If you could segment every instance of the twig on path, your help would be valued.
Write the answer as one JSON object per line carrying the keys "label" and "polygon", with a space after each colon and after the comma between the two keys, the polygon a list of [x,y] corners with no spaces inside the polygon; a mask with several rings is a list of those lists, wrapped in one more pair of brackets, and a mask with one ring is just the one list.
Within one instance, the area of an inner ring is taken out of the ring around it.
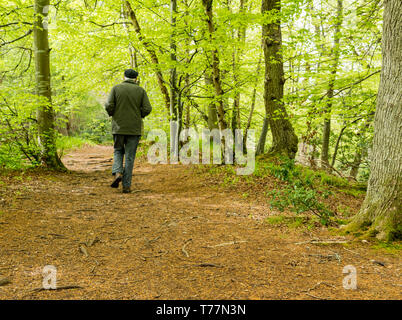
{"label": "twig on path", "polygon": [[146,259],[150,258],[154,258],[161,257],[169,253],[169,251],[161,251],[157,254],[152,256],[142,256],[141,254],[140,258],[144,261],[146,261]]}
{"label": "twig on path", "polygon": [[90,273],[94,273],[97,266],[101,265],[100,264],[95,258],[94,260],[95,264],[92,269]]}
{"label": "twig on path", "polygon": [[142,189],[138,190],[133,190],[130,192],[131,194],[140,192],[145,191],[152,191],[149,189]]}
{"label": "twig on path", "polygon": [[323,284],[330,287],[335,288],[337,288],[334,285],[327,283],[323,281],[318,282],[315,286],[314,284],[314,287],[308,289],[307,292],[308,292],[315,289],[320,285]]}
{"label": "twig on path", "polygon": [[111,238],[109,239],[113,241],[118,240],[123,240],[124,244],[125,243],[129,240],[135,237],[136,236],[122,236],[124,237]]}
{"label": "twig on path", "polygon": [[88,255],[88,253],[86,249],[82,244],[79,248],[80,252],[84,254],[85,257],[89,256]]}
{"label": "twig on path", "polygon": [[149,248],[151,244],[155,242],[159,239],[160,239],[160,236],[157,236],[156,238],[149,240],[146,238],[145,237],[146,241],[144,246],[148,248],[148,246]]}
{"label": "twig on path", "polygon": [[356,255],[362,258],[368,259],[366,258],[368,257],[365,257],[360,254],[356,252],[351,250],[344,247],[343,249]]}
{"label": "twig on path", "polygon": [[53,233],[49,233],[48,235],[52,236],[57,238],[66,239],[67,237],[61,234]]}
{"label": "twig on path", "polygon": [[350,240],[340,239],[329,239],[325,240],[317,239],[312,239],[312,240],[300,242],[295,243],[296,245],[305,244],[337,244],[348,243],[349,241]]}
{"label": "twig on path", "polygon": [[123,243],[127,243],[130,239],[134,238],[136,236],[130,236],[126,238],[123,240]]}
{"label": "twig on path", "polygon": [[349,249],[345,248],[344,248],[345,250],[350,252],[364,259],[366,259],[375,264],[377,264],[381,266],[385,267],[385,263],[380,261],[374,260],[355,252]]}
{"label": "twig on path", "polygon": [[323,298],[316,296],[313,295],[309,293],[305,292],[305,294],[316,299],[323,300],[330,300],[327,298]]}
{"label": "twig on path", "polygon": [[309,254],[309,256],[318,257],[322,259],[326,259],[330,261],[333,260],[338,260],[336,261],[341,262],[341,260],[340,256],[336,253],[334,254],[323,255],[321,254]]}
{"label": "twig on path", "polygon": [[316,283],[313,287],[306,290],[300,291],[299,294],[301,293],[305,293],[307,295],[317,299],[324,300],[330,300],[330,298],[324,298],[320,297],[310,294],[310,290],[311,291],[315,289],[322,284],[324,284],[333,288],[337,288],[334,285],[327,283],[323,281]]}
{"label": "twig on path", "polygon": [[146,243],[150,244],[157,241],[159,238],[160,240],[160,236],[155,237],[154,239],[148,240],[148,242]]}
{"label": "twig on path", "polygon": [[146,258],[143,256],[139,255],[140,258],[144,261],[146,261]]}
{"label": "twig on path", "polygon": [[385,280],[383,281],[388,282],[393,286],[402,287],[402,284],[394,283],[392,282],[394,281],[389,280]]}
{"label": "twig on path", "polygon": [[248,241],[230,241],[232,242],[228,242],[215,245],[209,246],[205,246],[208,248],[214,248],[223,246],[232,245],[240,243],[244,243]]}
{"label": "twig on path", "polygon": [[11,280],[10,279],[6,277],[7,278],[1,278],[0,281],[0,286],[3,286],[11,283]]}
{"label": "twig on path", "polygon": [[377,264],[381,266],[385,267],[385,263],[383,263],[383,262],[371,259],[370,262],[375,263],[373,264]]}
{"label": "twig on path", "polygon": [[35,293],[43,291],[58,291],[62,290],[77,289],[83,289],[83,287],[76,285],[70,285],[66,286],[62,286],[54,288],[46,288],[40,287],[42,288],[36,288],[30,291],[27,295],[30,293]]}
{"label": "twig on path", "polygon": [[87,247],[91,247],[93,245],[98,242],[100,242],[99,238],[96,236],[88,240],[85,244]]}
{"label": "twig on path", "polygon": [[190,239],[186,240],[182,248],[182,251],[187,258],[189,257],[189,255],[187,251],[185,249],[186,247],[189,243],[190,242],[192,241],[191,237]]}
{"label": "twig on path", "polygon": [[202,263],[198,264],[192,266],[199,267],[211,267],[222,268],[222,266],[210,263]]}

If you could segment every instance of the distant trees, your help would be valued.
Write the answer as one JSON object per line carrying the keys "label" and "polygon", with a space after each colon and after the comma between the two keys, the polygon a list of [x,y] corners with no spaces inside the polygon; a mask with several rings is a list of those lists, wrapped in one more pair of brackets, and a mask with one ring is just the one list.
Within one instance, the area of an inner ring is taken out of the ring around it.
{"label": "distant trees", "polygon": [[336,77],[340,60],[340,49],[341,29],[343,17],[343,0],[337,0],[337,12],[334,25],[333,46],[331,52],[333,59],[332,64],[330,68],[330,72],[328,88],[326,95],[326,103],[324,113],[324,121],[322,138],[321,159],[321,166],[327,170],[329,166],[329,148],[331,128],[331,114],[333,102]]}
{"label": "distant trees", "polygon": [[[172,122],[179,129],[192,126],[199,130],[203,125],[210,128],[255,130],[260,137],[256,153],[270,152],[293,157],[297,151],[298,136],[303,142],[313,165],[318,159],[332,172],[360,180],[366,180],[369,175],[367,153],[373,134],[372,125],[378,86],[381,59],[380,40],[382,6],[380,0],[361,2],[350,0],[296,1],[286,0],[261,0],[187,1],[167,0],[157,2],[125,0],[69,2],[56,2],[50,20],[57,14],[57,28],[50,31],[52,52],[46,42],[48,31],[33,26],[34,9],[41,13],[35,19],[35,25],[48,18],[45,8],[49,1],[37,1],[38,8],[34,8],[29,0],[10,0],[0,5],[0,78],[1,84],[0,116],[2,135],[18,147],[17,139],[29,155],[23,134],[16,135],[14,120],[24,118],[25,127],[35,134],[35,144],[39,130],[43,155],[54,154],[52,135],[44,132],[51,132],[55,120],[58,127],[65,127],[64,119],[74,120],[69,134],[74,135],[95,128],[107,131],[108,122],[95,111],[102,100],[102,93],[121,80],[122,70],[132,65],[138,69],[140,82],[146,88],[155,107],[152,117],[145,121],[145,134],[152,126],[168,130]],[[34,86],[41,99],[37,115],[29,112],[25,100],[33,100]],[[33,32],[41,49],[31,50]],[[42,157],[49,163],[57,163],[56,158]],[[16,79],[25,85],[15,86]],[[50,91],[50,68],[52,76],[52,87]],[[35,153],[30,159],[38,163]],[[51,57],[51,66],[46,66]]]}

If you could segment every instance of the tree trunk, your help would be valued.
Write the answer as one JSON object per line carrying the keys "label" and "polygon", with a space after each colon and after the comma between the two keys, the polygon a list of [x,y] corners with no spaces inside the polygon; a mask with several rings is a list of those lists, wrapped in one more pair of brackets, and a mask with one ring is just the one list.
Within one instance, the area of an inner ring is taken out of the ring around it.
{"label": "tree trunk", "polygon": [[129,16],[133,25],[134,29],[137,34],[139,40],[144,46],[151,58],[151,60],[154,65],[155,72],[157,77],[158,84],[162,93],[164,99],[165,105],[170,114],[170,98],[169,93],[165,85],[165,81],[162,72],[160,68],[159,60],[157,56],[150,43],[143,36],[135,13],[131,6],[130,1],[125,1],[125,5]]}
{"label": "tree trunk", "polygon": [[57,154],[55,134],[55,114],[51,102],[50,65],[50,51],[48,39],[48,33],[47,24],[43,21],[46,17],[48,13],[49,0],[35,0],[34,6],[35,10],[34,35],[35,77],[36,75],[36,87],[37,95],[41,98],[40,105],[37,111],[37,116],[39,139],[40,144],[42,148],[42,162],[48,167],[56,169],[66,169]]}
{"label": "tree trunk", "polygon": [[262,130],[259,139],[258,144],[256,150],[256,155],[259,155],[264,153],[264,149],[266,141],[266,138],[268,131],[269,126],[269,122],[268,118],[264,118],[264,120]]}
{"label": "tree trunk", "polygon": [[362,150],[359,148],[355,153],[354,159],[351,165],[351,169],[349,175],[349,176],[355,180],[357,179],[358,172],[362,161]]}
{"label": "tree trunk", "polygon": [[339,62],[340,54],[340,48],[341,28],[343,17],[343,0],[337,0],[337,14],[335,26],[334,37],[334,43],[333,47],[334,61],[332,67],[327,95],[327,103],[325,111],[322,146],[321,159],[321,168],[329,168],[329,146],[331,130],[331,112],[333,101],[335,80]]}
{"label": "tree trunk", "polygon": [[382,68],[374,124],[374,136],[371,154],[371,170],[366,197],[360,211],[346,228],[351,231],[369,226],[368,235],[373,235],[382,240],[402,239],[402,163],[401,159],[402,149],[402,132],[401,128],[402,110],[402,20],[402,2],[398,0],[389,0],[384,3],[384,15],[382,45]]}
{"label": "tree trunk", "polygon": [[[219,129],[218,119],[217,112],[216,104],[214,102],[210,102],[208,106],[208,126],[209,130],[218,129]],[[208,75],[206,75],[205,78],[205,83],[207,87],[208,88],[213,87],[213,83],[212,76]]]}
{"label": "tree trunk", "polygon": [[169,114],[170,118],[170,139],[171,157],[177,161],[179,154],[179,140],[181,125],[181,118],[179,115],[179,110],[177,92],[177,70],[176,66],[177,60],[176,51],[177,49],[175,37],[176,22],[177,6],[177,0],[170,0],[170,10],[171,26],[173,31],[170,38],[170,56],[171,62],[173,66],[170,70],[170,110]]}
{"label": "tree trunk", "polygon": [[[245,152],[246,150],[247,142],[247,138],[248,132],[251,126],[252,118],[255,106],[257,90],[258,82],[261,66],[261,53],[260,56],[258,60],[256,72],[256,79],[254,85],[251,102],[251,105],[248,120],[246,125],[244,134],[243,139],[243,146]],[[264,143],[265,145],[265,140]]]}
{"label": "tree trunk", "polygon": [[[239,47],[236,47],[235,39],[233,39],[234,44],[234,49],[232,55],[232,66],[233,72],[234,86],[238,89],[240,85],[238,78],[240,71],[240,64],[243,53],[243,49],[242,46],[244,46],[246,38],[246,25],[241,25],[237,31],[237,38]],[[231,126],[234,134],[236,129],[241,129],[240,106],[240,100],[241,96],[240,92],[236,92],[234,97],[232,117],[232,124]],[[246,0],[240,0],[239,9],[239,14],[244,14],[244,9]]]}
{"label": "tree trunk", "polygon": [[209,130],[217,129],[219,128],[217,114],[216,106],[214,103],[210,103],[208,106],[208,124]]}
{"label": "tree trunk", "polygon": [[331,163],[331,167],[334,167],[338,151],[341,140],[344,132],[347,127],[347,125],[345,125],[341,130],[338,136],[335,146],[333,154]]}
{"label": "tree trunk", "polygon": [[[223,99],[223,92],[221,80],[221,75],[219,67],[219,62],[218,51],[215,47],[212,52],[212,64],[213,82],[218,101],[216,105],[217,111],[218,121],[220,130],[225,130],[228,126],[225,117],[225,111]],[[213,0],[202,0],[205,10],[208,19],[206,19],[210,37],[212,42],[215,31],[213,20],[213,15],[212,10]]]}
{"label": "tree trunk", "polygon": [[[272,154],[283,154],[291,158],[295,158],[298,146],[298,139],[290,122],[285,108],[283,103],[284,81],[284,76],[283,61],[281,51],[282,39],[279,14],[276,14],[278,17],[267,24],[263,24],[262,31],[262,38],[265,62],[264,100],[266,112],[273,138],[273,143],[269,151]],[[263,14],[270,11],[275,10],[280,11],[280,0],[262,0],[262,6],[261,10]]]}

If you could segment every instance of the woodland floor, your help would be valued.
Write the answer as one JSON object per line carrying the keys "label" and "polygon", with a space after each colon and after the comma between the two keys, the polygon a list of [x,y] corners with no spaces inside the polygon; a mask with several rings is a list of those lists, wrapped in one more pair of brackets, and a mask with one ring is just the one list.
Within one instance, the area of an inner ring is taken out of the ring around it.
{"label": "woodland floor", "polygon": [[[143,161],[136,161],[133,179],[133,194],[122,194],[120,190],[110,188],[111,175],[112,147],[94,146],[73,151],[62,159],[71,173],[57,173],[45,171],[28,171],[22,175],[10,173],[0,176],[0,280],[6,276],[11,282],[0,286],[0,299],[401,299],[401,257],[373,247],[373,243],[349,240],[348,244],[315,244],[314,239],[342,239],[325,229],[317,228],[311,230],[268,224],[263,219],[272,214],[267,203],[252,198],[244,199],[239,191],[214,185],[194,168],[182,165],[151,165]],[[46,265],[57,266],[57,287],[76,286],[80,288],[53,290],[34,290],[42,287],[42,268]],[[343,269],[348,264],[357,268],[357,290],[345,290],[342,285]]]}

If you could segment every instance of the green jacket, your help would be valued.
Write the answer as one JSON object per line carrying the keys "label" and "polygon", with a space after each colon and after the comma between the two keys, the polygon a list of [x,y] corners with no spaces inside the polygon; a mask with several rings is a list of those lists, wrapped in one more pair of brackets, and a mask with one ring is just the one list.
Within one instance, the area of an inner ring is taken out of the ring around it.
{"label": "green jacket", "polygon": [[146,91],[132,80],[125,80],[125,81],[113,87],[106,102],[105,107],[108,115],[112,117],[112,134],[131,135],[142,135],[142,118],[146,117],[152,110]]}

